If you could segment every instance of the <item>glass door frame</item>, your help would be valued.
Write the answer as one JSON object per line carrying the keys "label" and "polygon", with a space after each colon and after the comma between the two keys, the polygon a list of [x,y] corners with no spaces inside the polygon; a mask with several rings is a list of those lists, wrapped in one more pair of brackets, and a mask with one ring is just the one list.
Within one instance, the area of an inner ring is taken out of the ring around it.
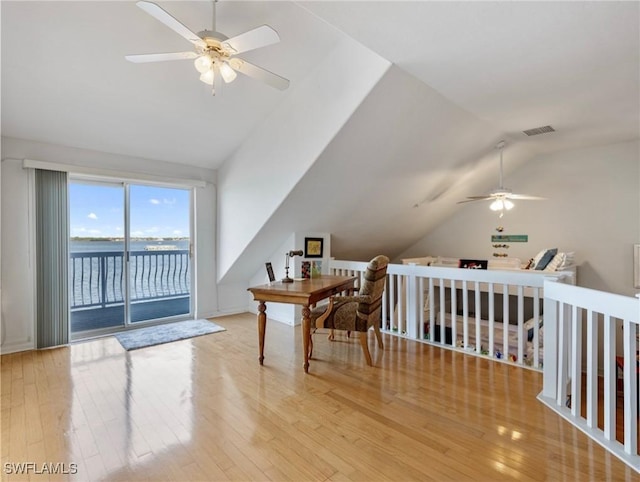
{"label": "glass door frame", "polygon": [[[196,266],[195,225],[195,187],[167,182],[159,182],[131,179],[116,178],[69,173],[68,184],[76,183],[91,184],[98,186],[118,187],[123,189],[123,229],[124,233],[123,254],[123,270],[124,284],[122,290],[124,309],[124,319],[122,323],[114,327],[101,328],[89,330],[72,332],[69,326],[70,340],[79,340],[147,326],[157,325],[194,318],[195,306]],[[189,233],[188,256],[190,268],[189,279],[190,284],[189,295],[189,309],[188,313],[133,322],[131,320],[130,264],[131,242],[130,232],[131,226],[130,185],[147,186],[188,191],[189,205],[188,211]],[[69,199],[68,213],[70,209],[71,198]],[[71,324],[71,314],[68,322]]]}

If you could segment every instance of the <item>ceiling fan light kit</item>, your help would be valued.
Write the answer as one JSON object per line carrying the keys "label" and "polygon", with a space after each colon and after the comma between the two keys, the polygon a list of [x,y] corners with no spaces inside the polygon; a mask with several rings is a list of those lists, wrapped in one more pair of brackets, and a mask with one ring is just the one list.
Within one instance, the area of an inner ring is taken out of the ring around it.
{"label": "ceiling fan light kit", "polygon": [[504,187],[503,184],[503,152],[506,142],[503,140],[496,145],[496,149],[500,150],[499,165],[499,187],[488,194],[483,196],[471,196],[466,199],[458,202],[458,204],[477,201],[491,200],[490,209],[493,211],[500,211],[500,217],[502,217],[506,209],[508,211],[516,207],[512,200],[543,200],[544,198],[533,196],[518,194],[514,194],[511,190]]}
{"label": "ceiling fan light kit", "polygon": [[511,210],[514,206],[513,202],[507,199],[497,199],[491,203],[490,208],[490,209],[494,211]]}
{"label": "ceiling fan light kit", "polygon": [[263,47],[279,42],[280,38],[275,30],[267,25],[263,25],[232,38],[215,31],[215,0],[212,7],[213,14],[212,30],[205,30],[196,34],[156,4],[148,1],[140,1],[135,4],[141,9],[193,44],[196,52],[186,52],[151,54],[130,55],[124,56],[129,62],[140,63],[176,60],[193,59],[195,68],[200,74],[200,80],[204,83],[212,86],[212,94],[215,94],[217,79],[222,78],[226,84],[234,81],[238,72],[258,80],[280,90],[288,89],[289,83],[287,79],[233,56],[237,54]]}

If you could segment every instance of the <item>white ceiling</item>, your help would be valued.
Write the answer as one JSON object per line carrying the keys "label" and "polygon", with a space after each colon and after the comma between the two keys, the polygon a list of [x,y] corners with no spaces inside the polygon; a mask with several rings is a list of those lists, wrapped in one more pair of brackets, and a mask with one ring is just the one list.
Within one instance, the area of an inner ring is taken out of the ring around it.
{"label": "white ceiling", "polygon": [[[191,60],[134,65],[124,59],[126,54],[185,51],[192,50],[191,44],[130,2],[16,2],[2,1],[2,135],[144,158],[216,168],[235,150],[250,133],[291,91],[282,92],[241,75],[219,95],[212,97],[211,88],[201,82]],[[281,43],[245,53],[241,57],[291,80],[292,88],[335,43],[342,34],[290,2],[223,2],[217,4],[217,30],[231,37],[263,24],[269,24],[280,33]],[[212,2],[156,2],[195,32],[212,27]]]}
{"label": "white ceiling", "polygon": [[[281,43],[244,54],[244,58],[292,80],[290,90],[281,92],[242,76],[213,99],[189,61],[136,65],[123,60],[126,54],[189,50],[189,43],[129,2],[2,2],[2,135],[216,169],[292,90],[336,43],[344,32],[432,87],[446,98],[518,141],[528,142],[539,152],[638,138],[639,132],[640,18],[638,2],[248,2],[219,1],[217,28],[230,37],[266,22],[281,35]],[[210,2],[157,2],[195,32],[211,26]],[[527,139],[519,131],[550,123],[558,133]]]}
{"label": "white ceiling", "polygon": [[427,84],[454,103],[483,119],[518,142],[526,142],[523,130],[551,124],[558,133],[531,140],[540,151],[556,150],[592,144],[605,144],[639,137],[640,69],[640,2],[411,2],[300,2],[308,9]]}

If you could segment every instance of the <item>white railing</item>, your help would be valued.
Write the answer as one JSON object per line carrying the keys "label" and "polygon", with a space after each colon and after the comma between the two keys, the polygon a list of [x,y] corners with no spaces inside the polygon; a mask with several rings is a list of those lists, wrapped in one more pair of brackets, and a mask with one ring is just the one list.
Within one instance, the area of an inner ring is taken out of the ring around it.
{"label": "white railing", "polygon": [[[382,330],[393,334],[444,347],[540,370],[543,365],[541,328],[542,324],[542,289],[545,278],[564,279],[568,282],[573,282],[572,273],[553,273],[520,271],[476,270],[444,267],[389,264],[387,272],[387,282],[383,299]],[[367,262],[359,262],[332,260],[330,264],[330,273],[362,276],[367,267]]]}
{"label": "white railing", "polygon": [[546,281],[544,285],[544,351],[543,390],[537,397],[543,402],[604,447],[640,473],[640,459],[638,448],[638,343],[640,312],[640,299]]}

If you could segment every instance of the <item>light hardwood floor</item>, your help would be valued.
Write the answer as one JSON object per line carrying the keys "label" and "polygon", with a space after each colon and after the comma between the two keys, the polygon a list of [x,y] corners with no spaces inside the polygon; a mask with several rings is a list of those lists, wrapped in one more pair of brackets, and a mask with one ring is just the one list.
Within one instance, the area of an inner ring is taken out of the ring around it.
{"label": "light hardwood floor", "polygon": [[538,373],[385,335],[384,356],[369,336],[375,367],[367,367],[357,337],[348,339],[340,332],[333,343],[323,334],[314,334],[314,353],[308,376],[302,371],[300,329],[268,321],[264,365],[259,367],[256,317],[245,314],[214,319],[228,331],[126,353],[112,336],[57,349],[6,355],[1,358],[1,415],[3,480],[48,480],[48,475],[6,476],[6,464],[22,462],[78,464],[74,480],[285,480],[303,481],[392,480],[567,480],[639,480],[634,472],[536,400],[542,382]]}

